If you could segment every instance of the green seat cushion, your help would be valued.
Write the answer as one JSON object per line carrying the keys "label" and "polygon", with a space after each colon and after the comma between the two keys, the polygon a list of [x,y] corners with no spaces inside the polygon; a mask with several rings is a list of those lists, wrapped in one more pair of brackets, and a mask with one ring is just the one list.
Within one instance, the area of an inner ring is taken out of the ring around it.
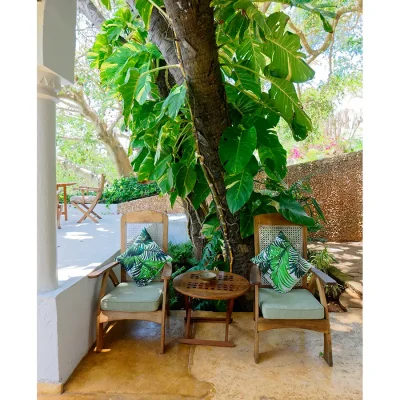
{"label": "green seat cushion", "polygon": [[310,269],[313,266],[305,260],[291,244],[281,230],[275,240],[250,261],[258,265],[267,282],[279,293],[286,293],[290,291]]}
{"label": "green seat cushion", "polygon": [[287,293],[283,294],[277,292],[273,289],[264,288],[260,288],[259,293],[259,302],[263,317],[269,319],[324,319],[324,308],[314,296],[306,289],[294,289]]}
{"label": "green seat cushion", "polygon": [[140,312],[149,312],[158,310],[162,302],[163,286],[163,282],[152,282],[145,286],[139,287],[133,282],[125,282],[121,283],[101,299],[101,309],[111,311]]}
{"label": "green seat cushion", "polygon": [[165,263],[173,260],[168,254],[164,253],[160,247],[153,241],[145,227],[140,233],[135,239],[131,246],[122,254],[116,258],[131,278],[136,282],[137,286],[145,286],[155,279],[160,273]]}

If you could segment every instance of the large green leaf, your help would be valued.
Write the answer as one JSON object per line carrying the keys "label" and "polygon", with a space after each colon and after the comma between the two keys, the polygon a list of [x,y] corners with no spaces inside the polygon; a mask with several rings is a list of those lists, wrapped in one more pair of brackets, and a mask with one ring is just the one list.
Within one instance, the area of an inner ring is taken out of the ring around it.
{"label": "large green leaf", "polygon": [[140,182],[145,181],[149,179],[150,175],[154,169],[154,154],[153,152],[149,152],[144,159],[139,168],[138,175],[138,181]]}
{"label": "large green leaf", "polygon": [[[100,73],[101,82],[110,84],[110,83],[114,82],[119,78],[121,73],[128,68],[128,62],[144,50],[142,46],[134,42],[130,43],[125,43],[122,47],[118,48],[114,53],[103,62],[101,66]],[[131,65],[132,68],[135,65]]]}
{"label": "large green leaf", "polygon": [[233,76],[232,76],[235,81],[235,86],[242,90],[247,90],[253,92],[257,97],[261,97],[261,88],[260,81],[259,77],[246,70],[239,67],[234,69]]}
{"label": "large green leaf", "polygon": [[134,68],[130,68],[127,77],[128,78],[126,82],[118,87],[118,91],[121,93],[123,100],[123,111],[124,121],[126,125],[128,125],[130,114],[131,116],[131,111],[134,99],[134,90],[137,80],[139,76],[139,71]]}
{"label": "large green leaf", "polygon": [[270,15],[267,19],[267,23],[268,29],[264,46],[262,47],[264,54],[271,58],[271,63],[266,67],[273,76],[282,78],[292,82],[305,82],[313,78],[315,73],[311,67],[304,60],[306,55],[298,50],[301,49],[300,36],[284,30],[289,19],[288,15],[282,12],[277,12]]}
{"label": "large green leaf", "polygon": [[94,43],[92,47],[88,53],[87,52],[87,57],[90,62],[90,67],[100,69],[104,61],[110,56],[112,52],[112,48],[109,44],[108,39],[106,34],[98,34]]}
{"label": "large green leaf", "polygon": [[252,156],[249,162],[243,170],[243,171],[237,174],[233,175],[227,175],[225,178],[225,185],[228,190],[226,195],[228,206],[231,212],[234,213],[244,206],[244,205],[249,199],[253,189],[253,177],[257,174],[258,170],[258,163],[255,157]]}
{"label": "large green leaf", "polygon": [[287,155],[286,151],[281,144],[276,133],[271,129],[275,127],[276,122],[276,118],[266,118],[268,119],[259,118],[253,123],[257,131],[257,144],[259,157],[261,162],[265,169],[265,171],[269,177],[275,180],[280,181],[286,176],[287,172],[286,161],[287,163],[286,155]]}
{"label": "large green leaf", "polygon": [[299,203],[294,199],[284,195],[282,195],[277,198],[278,208],[280,213],[288,220],[295,223],[307,226],[314,226],[314,219],[307,215],[307,214]]}
{"label": "large green leaf", "polygon": [[150,21],[151,15],[153,8],[153,4],[152,4],[147,0],[136,0],[136,8],[145,25],[145,29],[148,30],[150,25]]}
{"label": "large green leaf", "polygon": [[257,141],[257,136],[256,129],[252,127],[248,129],[244,129],[237,127],[230,127],[225,130],[222,135],[219,147],[219,153],[220,159],[226,171],[231,174],[236,174],[242,171],[249,161],[256,147]]}
{"label": "large green leaf", "polygon": [[254,226],[253,215],[247,206],[244,209],[240,211],[239,217],[240,225],[240,232],[241,236],[243,239],[247,237],[252,235],[254,232]]}
{"label": "large green leaf", "polygon": [[132,161],[131,164],[134,171],[136,172],[138,171],[141,164],[147,155],[148,153],[148,149],[144,147],[140,150],[140,151]]}
{"label": "large green leaf", "polygon": [[238,14],[243,14],[242,10],[244,10],[247,18],[253,21],[257,24],[261,31],[260,33],[267,31],[266,19],[264,14],[260,12],[258,8],[253,4],[251,0],[237,0],[233,5],[234,9],[237,10]]}
{"label": "large green leaf", "polygon": [[168,192],[172,189],[173,185],[173,172],[172,168],[169,168],[165,170],[164,174],[157,179],[157,183],[163,193],[167,193]]}
{"label": "large green leaf", "polygon": [[191,201],[194,208],[197,209],[200,205],[207,197],[210,193],[210,188],[201,167],[198,163],[195,167],[196,175],[197,177],[197,181],[193,190]]}
{"label": "large green leaf", "polygon": [[266,56],[262,53],[260,43],[256,38],[248,37],[242,41],[239,46],[236,50],[236,55],[239,61],[248,61],[248,67],[253,70],[257,72],[263,71],[263,70],[266,65]]}
{"label": "large green leaf", "polygon": [[101,3],[104,5],[106,9],[110,11],[111,9],[111,0],[101,0]]}
{"label": "large green leaf", "polygon": [[308,132],[312,130],[311,120],[303,110],[303,108],[297,96],[293,83],[283,79],[274,77],[265,70],[265,76],[271,83],[271,87],[269,91],[269,96],[273,101],[276,108],[278,110],[289,125],[293,133],[294,139],[298,141],[306,138]]}
{"label": "large green leaf", "polygon": [[[172,157],[171,154],[164,154],[157,163],[156,159],[155,162],[155,167],[153,171],[150,176],[150,180],[156,180],[160,178],[164,173],[168,167],[170,162],[172,161]],[[172,188],[172,183],[171,186]]]}
{"label": "large green leaf", "polygon": [[147,73],[142,73],[139,77],[136,83],[135,88],[135,98],[138,102],[141,105],[145,103],[145,102],[148,98],[148,96],[151,91],[151,74]]}
{"label": "large green leaf", "polygon": [[178,164],[178,167],[174,170],[175,180],[175,186],[179,196],[185,198],[193,189],[196,183],[196,173],[193,167],[182,164]]}
{"label": "large green leaf", "polygon": [[212,238],[216,231],[220,226],[220,223],[218,218],[215,212],[213,213],[208,214],[203,223],[202,229],[201,231],[203,235],[207,238]]}
{"label": "large green leaf", "polygon": [[172,118],[175,118],[179,111],[185,100],[186,91],[186,87],[183,85],[181,85],[171,90],[167,98],[163,101],[162,111],[168,113],[166,114]]}

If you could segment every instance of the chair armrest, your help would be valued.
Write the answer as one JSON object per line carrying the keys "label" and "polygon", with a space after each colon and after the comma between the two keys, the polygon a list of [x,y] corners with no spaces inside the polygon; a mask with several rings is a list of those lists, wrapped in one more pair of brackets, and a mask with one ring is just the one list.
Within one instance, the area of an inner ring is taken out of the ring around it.
{"label": "chair armrest", "polygon": [[250,284],[258,286],[261,285],[261,276],[259,268],[259,266],[255,264],[253,264],[250,271]]}
{"label": "chair armrest", "polygon": [[88,276],[88,278],[96,278],[100,276],[109,269],[119,265],[119,262],[115,261],[111,263],[110,263],[95,270],[91,272]]}
{"label": "chair armrest", "polygon": [[324,286],[337,284],[337,282],[332,278],[328,275],[320,270],[316,268],[312,267],[310,270],[321,282]]}
{"label": "chair armrest", "polygon": [[171,278],[172,274],[172,264],[170,263],[166,263],[163,268],[162,274],[161,277],[162,280],[169,280]]}

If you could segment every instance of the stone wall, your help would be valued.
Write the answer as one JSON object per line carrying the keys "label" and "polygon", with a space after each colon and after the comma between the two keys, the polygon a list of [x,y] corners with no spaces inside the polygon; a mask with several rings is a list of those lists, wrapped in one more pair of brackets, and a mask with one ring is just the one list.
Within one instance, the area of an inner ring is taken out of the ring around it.
{"label": "stone wall", "polygon": [[[321,160],[289,166],[286,182],[290,184],[309,175],[313,176],[310,182],[315,197],[319,203],[327,220],[325,228],[313,236],[326,238],[330,241],[344,242],[349,241],[362,241],[362,152],[354,152]],[[169,213],[185,213],[179,198],[178,198],[172,210],[170,206],[169,197],[152,196],[147,198],[136,200],[118,205],[117,212],[121,214],[135,210],[148,210],[163,211]]]}
{"label": "stone wall", "polygon": [[178,197],[172,209],[170,203],[169,196],[167,195],[161,197],[158,195],[149,197],[118,204],[117,207],[117,214],[124,214],[131,211],[149,210],[165,212],[169,214],[178,214],[185,213],[181,202]]}
{"label": "stone wall", "polygon": [[286,182],[290,184],[309,175],[312,176],[310,182],[315,197],[323,210],[327,222],[324,229],[316,233],[314,236],[326,238],[330,241],[344,242],[351,241],[362,241],[362,213],[363,209],[362,194],[363,185],[362,178],[362,163],[363,153],[360,151],[346,154],[311,162],[293,165],[289,166]]}

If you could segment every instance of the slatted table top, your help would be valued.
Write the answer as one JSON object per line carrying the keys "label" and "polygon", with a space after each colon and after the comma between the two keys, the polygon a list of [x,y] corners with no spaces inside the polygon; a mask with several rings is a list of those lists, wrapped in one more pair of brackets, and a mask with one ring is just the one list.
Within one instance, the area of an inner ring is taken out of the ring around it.
{"label": "slatted table top", "polygon": [[190,297],[213,300],[225,300],[237,298],[246,293],[249,289],[250,285],[248,280],[241,276],[233,273],[220,271],[218,273],[216,279],[207,282],[200,279],[199,274],[205,271],[195,271],[184,273],[173,279],[173,287],[180,293]]}

